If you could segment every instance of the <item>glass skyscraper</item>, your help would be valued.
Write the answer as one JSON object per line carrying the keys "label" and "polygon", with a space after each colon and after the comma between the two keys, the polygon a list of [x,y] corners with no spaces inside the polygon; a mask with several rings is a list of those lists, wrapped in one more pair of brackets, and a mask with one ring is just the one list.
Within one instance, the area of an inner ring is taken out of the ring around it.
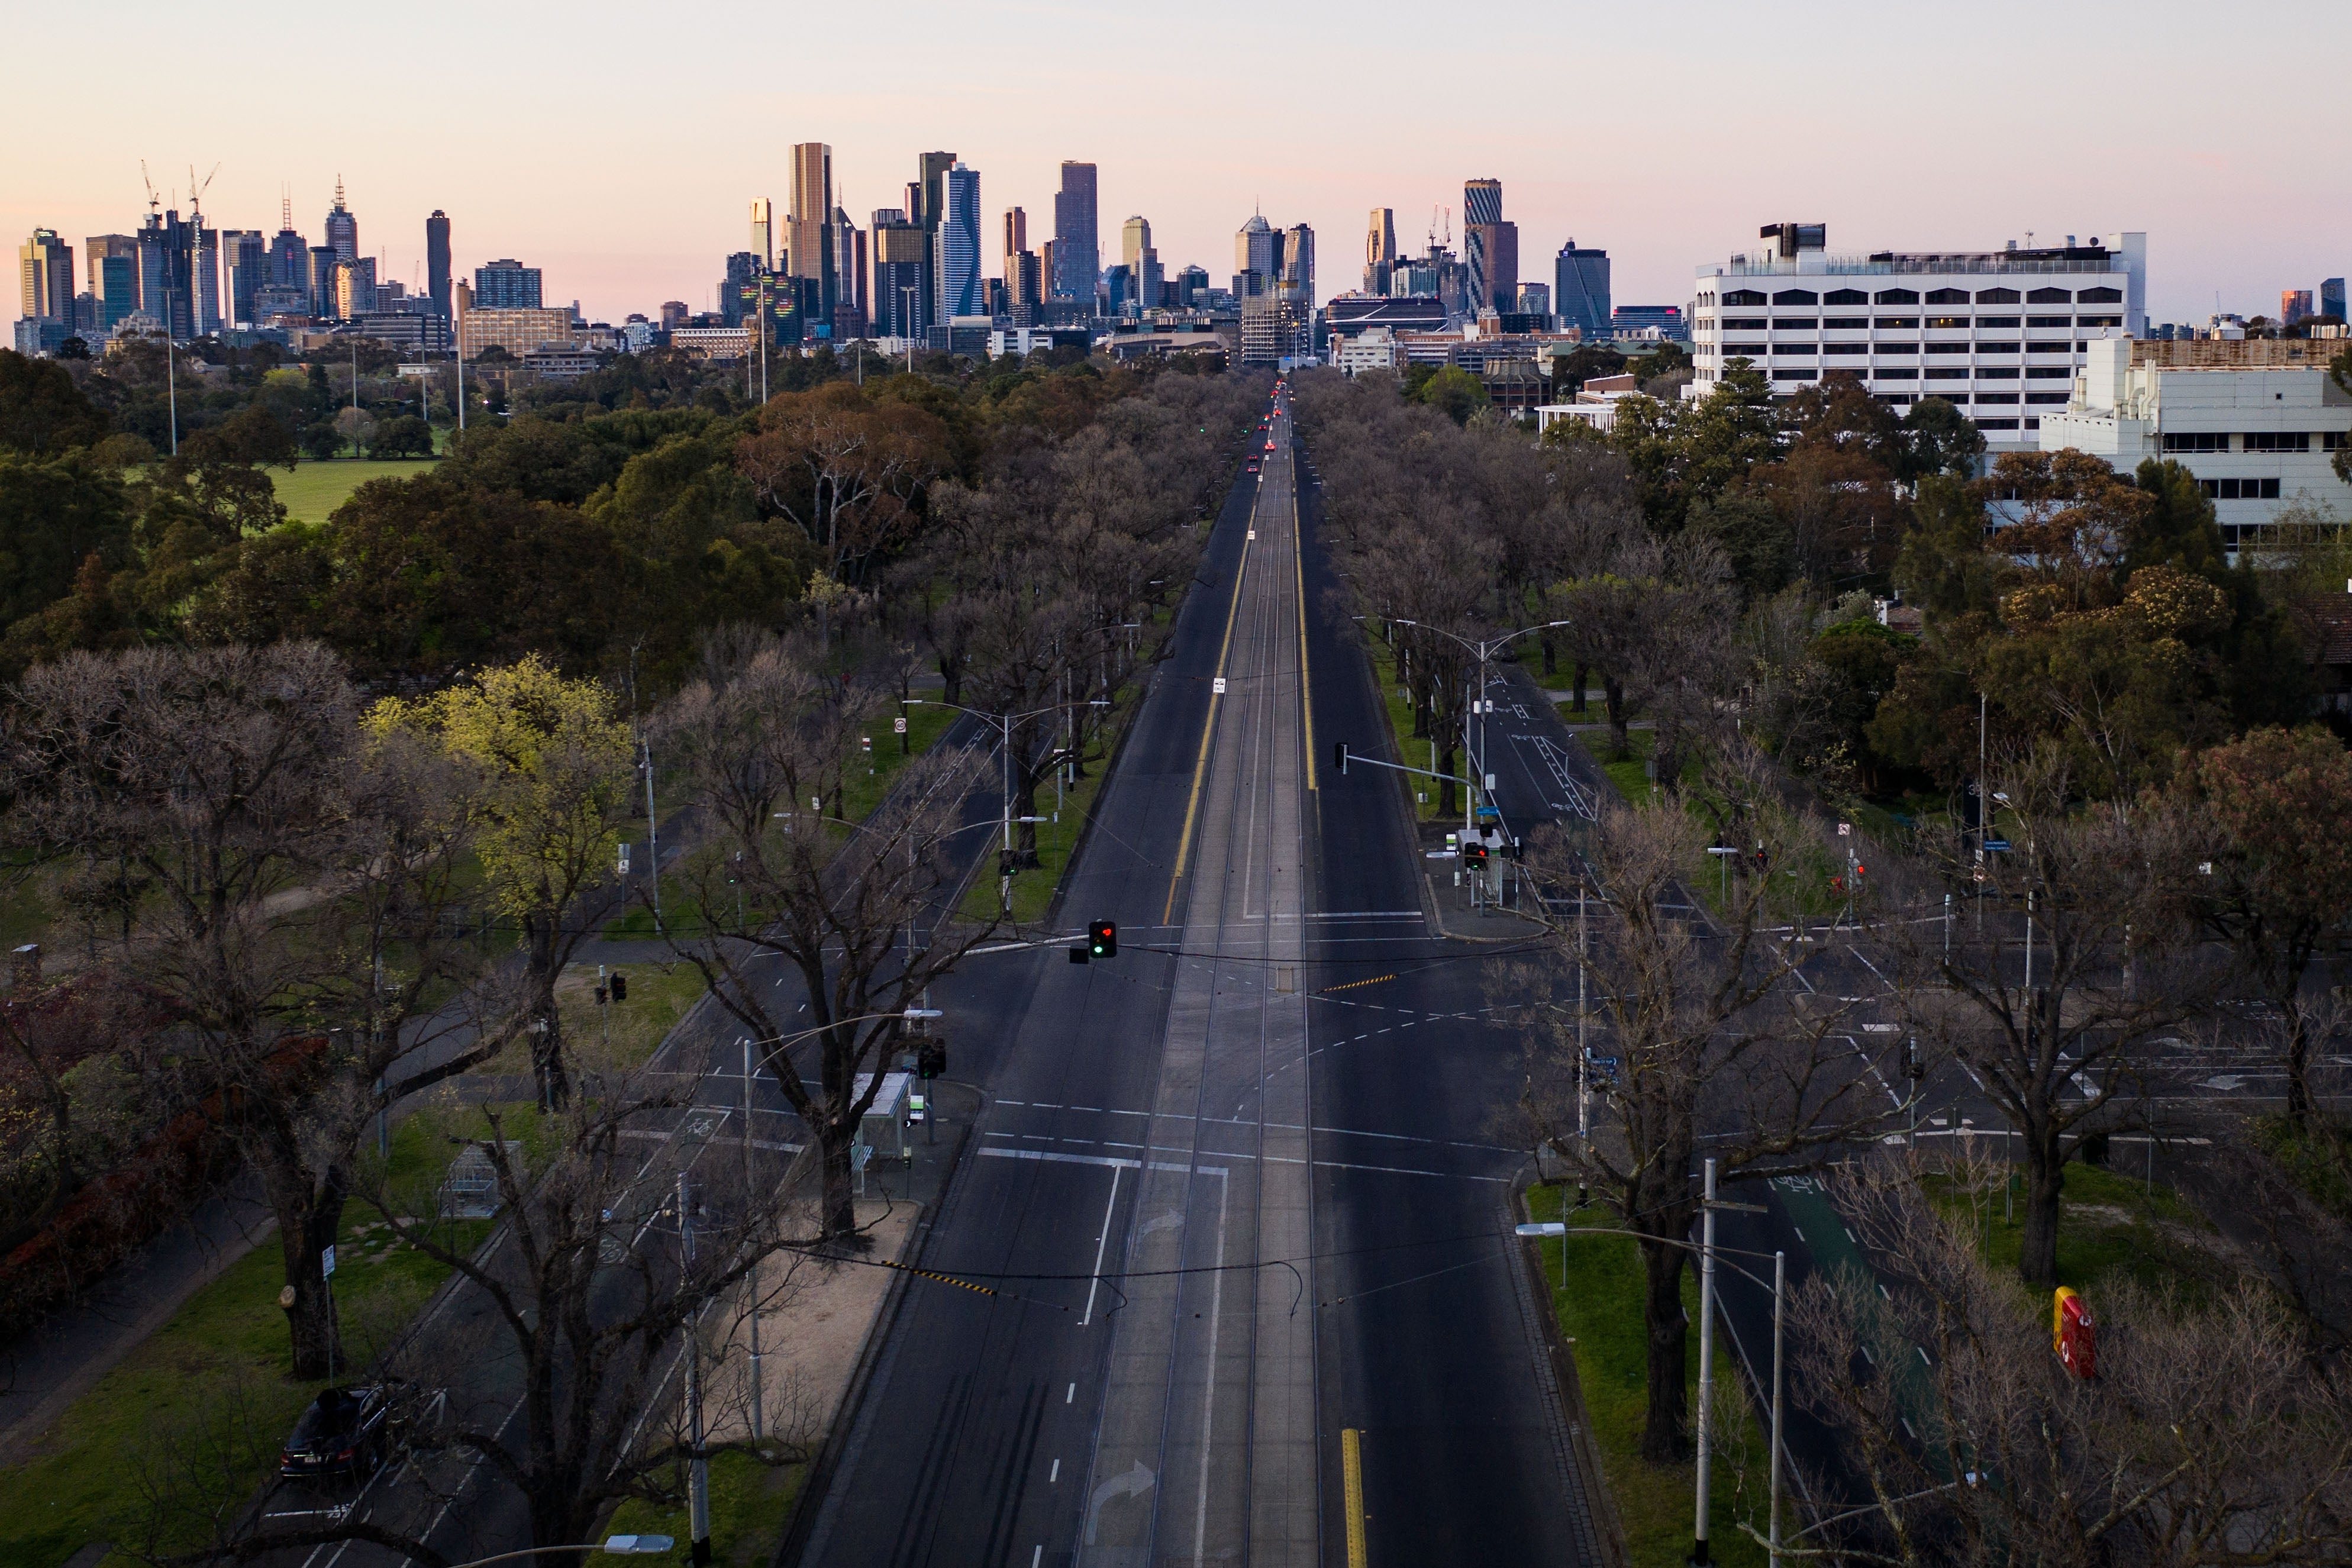
{"label": "glass skyscraper", "polygon": [[1055,296],[1087,302],[1094,301],[1100,268],[1098,243],[1096,164],[1066,161],[1060,165],[1061,187],[1055,197],[1055,276],[1050,286]]}
{"label": "glass skyscraper", "polygon": [[1553,299],[1561,327],[1580,329],[1584,341],[1607,341],[1612,333],[1612,318],[1610,262],[1605,249],[1577,247],[1571,237],[1556,256]]}
{"label": "glass skyscraper", "polygon": [[934,325],[944,326],[954,317],[979,315],[986,311],[982,268],[980,174],[959,162],[944,175],[943,207],[937,238],[938,275],[937,283],[938,314]]}

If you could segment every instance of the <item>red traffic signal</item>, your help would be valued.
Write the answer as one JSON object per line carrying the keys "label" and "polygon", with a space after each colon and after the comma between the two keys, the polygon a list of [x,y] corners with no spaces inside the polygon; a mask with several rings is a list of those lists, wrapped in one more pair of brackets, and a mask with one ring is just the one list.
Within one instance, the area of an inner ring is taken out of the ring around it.
{"label": "red traffic signal", "polygon": [[1087,947],[1090,957],[1108,958],[1115,956],[1118,950],[1117,928],[1114,921],[1096,921],[1089,924]]}

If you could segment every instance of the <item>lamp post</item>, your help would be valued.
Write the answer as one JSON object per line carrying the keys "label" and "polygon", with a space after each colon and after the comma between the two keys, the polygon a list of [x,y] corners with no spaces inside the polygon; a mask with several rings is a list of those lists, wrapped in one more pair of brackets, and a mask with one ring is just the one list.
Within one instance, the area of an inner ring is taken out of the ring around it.
{"label": "lamp post", "polygon": [[601,1543],[583,1543],[524,1548],[473,1560],[454,1568],[486,1568],[486,1565],[547,1553],[592,1552],[615,1555],[656,1555],[669,1552],[675,1543],[671,1537],[653,1534],[618,1534],[608,1538]]}
{"label": "lamp post", "polygon": [[[1010,829],[1015,820],[1012,815],[1013,788],[1010,737],[1013,724],[1023,720],[1078,706],[1074,702],[1059,703],[1024,712],[998,714],[940,700],[904,698],[901,705],[928,705],[950,707],[996,725],[1000,728],[1003,779],[1002,853],[1004,858],[1003,898],[1009,910],[1010,859],[1013,847]],[[1108,699],[1095,699],[1084,704],[1090,707],[1109,707]],[[1026,816],[1019,820],[1030,824],[1042,819]]]}
{"label": "lamp post", "polygon": [[[1707,1402],[1710,1391],[1712,1278],[1719,1250],[1714,1245],[1712,1217],[1717,1208],[1763,1213],[1763,1206],[1715,1200],[1715,1160],[1706,1161],[1705,1217],[1700,1245],[1615,1227],[1570,1227],[1563,1222],[1538,1222],[1516,1226],[1516,1234],[1524,1237],[1560,1237],[1574,1236],[1619,1236],[1675,1247],[1700,1255],[1703,1311],[1699,1399],[1697,1474],[1693,1563],[1709,1563],[1707,1525],[1710,1432]],[[1785,1290],[1785,1251],[1775,1250],[1772,1283],[1774,1335],[1770,1379],[1769,1549],[1775,1568],[1780,1560],[1779,1531],[1783,1406],[1783,1305]],[[1761,1288],[1765,1282],[1759,1276],[1734,1263],[1722,1265]]]}
{"label": "lamp post", "polygon": [[1465,801],[1465,829],[1475,828],[1475,791],[1488,788],[1485,742],[1486,667],[1495,654],[1520,637],[1571,624],[1566,619],[1532,625],[1495,638],[1474,640],[1413,620],[1395,618],[1394,623],[1445,637],[1472,652],[1477,661],[1477,672],[1471,698],[1471,709],[1464,720],[1465,752],[1473,752],[1469,721],[1471,714],[1478,716],[1477,744],[1472,757],[1471,773],[1475,781],[1472,801]]}

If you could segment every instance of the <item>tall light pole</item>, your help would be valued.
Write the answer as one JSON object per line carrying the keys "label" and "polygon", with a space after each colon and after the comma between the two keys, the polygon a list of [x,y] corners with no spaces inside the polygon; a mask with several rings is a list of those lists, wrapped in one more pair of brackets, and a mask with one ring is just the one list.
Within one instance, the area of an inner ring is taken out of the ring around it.
{"label": "tall light pole", "polygon": [[915,300],[913,297],[919,292],[919,286],[901,286],[898,291],[907,298],[900,323],[906,334],[908,346],[907,372],[912,374],[914,367]]}
{"label": "tall light pole", "polygon": [[[689,1471],[689,1528],[691,1561],[698,1566],[709,1563],[709,1514],[707,1461],[702,1453],[704,1438],[699,1366],[698,1307],[686,1323],[687,1394],[692,1458]],[[683,1260],[690,1269],[695,1253],[687,1172],[677,1173],[676,1189]]]}
{"label": "tall light pole", "polygon": [[[1068,701],[1019,713],[996,714],[940,700],[902,698],[902,705],[928,705],[950,707],[996,725],[1000,730],[1003,752],[1003,796],[1001,815],[1003,826],[1002,851],[1003,858],[1003,896],[1009,908],[1010,859],[1013,848],[1010,829],[1015,820],[1012,815],[1013,793],[1011,737],[1012,726],[1021,721],[1079,705]],[[1108,699],[1089,700],[1085,705],[1092,707],[1110,707]],[[1032,816],[1018,819],[1027,824],[1041,820]]]}
{"label": "tall light pole", "polygon": [[1392,624],[1410,626],[1446,637],[1472,652],[1478,664],[1471,701],[1471,711],[1464,717],[1464,742],[1465,752],[1472,752],[1470,719],[1474,712],[1478,718],[1476,750],[1471,756],[1472,766],[1468,770],[1475,782],[1471,801],[1465,801],[1465,829],[1475,828],[1475,794],[1486,787],[1485,705],[1486,668],[1493,655],[1520,637],[1571,624],[1565,619],[1529,626],[1495,638],[1475,641],[1413,620],[1395,619]]}

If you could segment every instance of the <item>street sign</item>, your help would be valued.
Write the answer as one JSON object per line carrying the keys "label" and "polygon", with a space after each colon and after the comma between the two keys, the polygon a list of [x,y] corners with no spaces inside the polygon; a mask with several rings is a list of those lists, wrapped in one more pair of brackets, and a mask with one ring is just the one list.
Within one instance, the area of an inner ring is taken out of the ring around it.
{"label": "street sign", "polygon": [[336,1268],[335,1246],[330,1245],[323,1248],[321,1255],[322,1276],[331,1278]]}
{"label": "street sign", "polygon": [[908,723],[904,715],[894,719],[893,729],[894,733],[904,734],[908,732]]}
{"label": "street sign", "polygon": [[1987,839],[1983,847],[1987,851],[1996,853],[2008,852],[2012,848],[2011,841],[2004,838]]}
{"label": "street sign", "polygon": [[1226,694],[1226,679],[1222,677],[1213,678],[1213,694],[1217,695]]}
{"label": "street sign", "polygon": [[1851,823],[1841,821],[1837,826],[1837,832],[1839,837],[1851,837],[1852,827]]}

